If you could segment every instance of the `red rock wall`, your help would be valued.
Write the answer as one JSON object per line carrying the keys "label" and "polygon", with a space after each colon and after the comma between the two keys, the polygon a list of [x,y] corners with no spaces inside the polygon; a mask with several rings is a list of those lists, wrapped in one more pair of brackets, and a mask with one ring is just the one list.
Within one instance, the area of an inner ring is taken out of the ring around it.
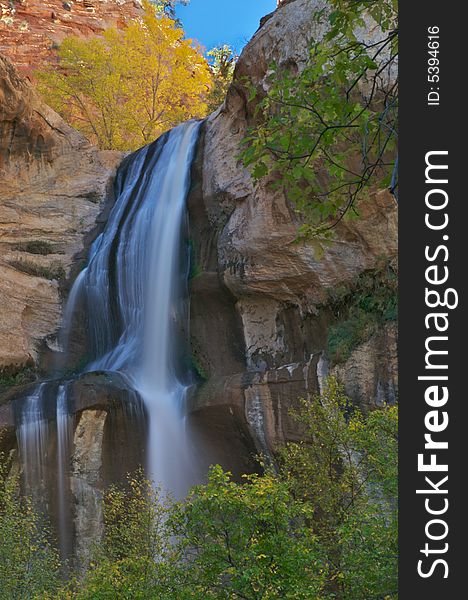
{"label": "red rock wall", "polygon": [[54,47],[62,41],[64,37],[71,35],[84,36],[99,34],[107,28],[114,26],[121,28],[130,19],[138,17],[142,11],[140,0],[0,0],[0,54],[9,58],[23,75],[32,78],[34,70],[55,58]]}

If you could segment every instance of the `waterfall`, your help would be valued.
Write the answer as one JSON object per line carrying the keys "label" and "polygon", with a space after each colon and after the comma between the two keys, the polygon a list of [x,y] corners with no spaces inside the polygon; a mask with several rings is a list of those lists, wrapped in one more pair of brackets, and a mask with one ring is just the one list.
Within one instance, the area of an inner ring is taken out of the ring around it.
{"label": "waterfall", "polygon": [[[60,553],[63,559],[69,555],[71,540],[69,529],[70,517],[69,466],[72,426],[72,417],[69,411],[67,396],[67,384],[57,386],[56,382],[47,381],[40,384],[22,401],[16,403],[17,437],[21,464],[23,488],[24,492],[34,500],[37,509],[44,513],[48,512],[51,506],[57,506],[57,527],[59,534]],[[54,455],[57,461],[54,465]]]}
{"label": "waterfall", "polygon": [[119,169],[116,181],[116,201],[104,230],[93,245],[88,266],[79,276],[71,293],[67,314],[71,320],[77,300],[83,303],[87,319],[91,360],[85,371],[103,370],[123,373],[144,400],[149,418],[149,475],[177,496],[183,493],[190,478],[191,469],[183,416],[185,394],[191,379],[183,367],[184,340],[188,332],[188,296],[187,283],[189,267],[188,249],[183,239],[187,229],[185,203],[190,183],[190,169],[201,123],[189,122],[174,129],[155,142],[132,154]]}
{"label": "waterfall", "polygon": [[70,454],[73,422],[69,411],[67,393],[67,383],[59,387],[57,395],[56,408],[57,450],[57,492],[58,522],[60,553],[61,557],[65,558],[69,555],[70,549],[71,538],[68,525],[70,521]]}
{"label": "waterfall", "polygon": [[47,384],[43,383],[34,389],[32,393],[23,401],[18,419],[19,423],[17,430],[18,445],[21,458],[24,487],[27,494],[39,497],[43,496],[45,485],[45,465],[47,461],[48,449],[49,423],[45,412],[44,399]]}
{"label": "waterfall", "polygon": [[[115,201],[104,229],[92,245],[87,265],[77,278],[69,295],[61,331],[61,343],[66,354],[72,344],[77,313],[84,316],[89,361],[83,372],[102,371],[118,373],[128,385],[134,397],[136,392],[145,404],[149,430],[147,472],[152,479],[177,497],[184,495],[193,481],[193,468],[184,418],[186,391],[193,382],[188,360],[188,288],[189,256],[187,215],[185,204],[190,184],[190,173],[200,126],[200,122],[190,121],[165,134],[155,142],[135,152],[124,160],[117,173],[115,185]],[[57,520],[62,554],[66,556],[70,541],[70,468],[72,423],[68,395],[71,382],[46,382],[38,386],[17,408],[17,433],[25,489],[37,499],[37,491],[49,485],[44,471],[50,467],[51,421],[56,420],[56,490]],[[51,414],[50,389],[55,395],[55,414]]]}

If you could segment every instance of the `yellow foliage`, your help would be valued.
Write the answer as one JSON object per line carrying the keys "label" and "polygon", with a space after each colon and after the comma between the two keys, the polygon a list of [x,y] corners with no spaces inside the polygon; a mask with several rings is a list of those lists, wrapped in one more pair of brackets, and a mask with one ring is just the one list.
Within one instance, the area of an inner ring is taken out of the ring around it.
{"label": "yellow foliage", "polygon": [[60,69],[48,68],[37,73],[40,88],[45,100],[71,124],[102,149],[133,150],[152,141],[165,131],[188,119],[207,115],[206,99],[213,83],[210,69],[199,48],[194,46],[191,40],[184,39],[184,32],[174,21],[149,3],[144,2],[145,12],[142,18],[130,22],[124,30],[109,29],[100,37],[85,39],[70,37],[64,40],[59,50]]}

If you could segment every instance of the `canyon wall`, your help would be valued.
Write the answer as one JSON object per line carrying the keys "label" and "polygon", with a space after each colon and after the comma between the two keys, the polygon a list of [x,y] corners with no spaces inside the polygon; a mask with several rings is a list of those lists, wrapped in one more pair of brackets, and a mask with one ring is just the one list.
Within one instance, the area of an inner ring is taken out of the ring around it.
{"label": "canyon wall", "polygon": [[46,361],[48,347],[56,349],[56,334],[62,315],[63,297],[73,266],[76,270],[86,257],[89,237],[96,226],[98,217],[102,213],[104,201],[111,191],[113,175],[123,155],[116,152],[102,152],[91,146],[82,135],[71,128],[53,111],[41,102],[28,82],[21,78],[8,60],[0,57],[0,306],[0,372],[14,374],[26,366],[39,367],[42,359]]}
{"label": "canyon wall", "polygon": [[194,172],[194,188],[189,203],[194,241],[195,276],[192,281],[192,349],[200,372],[206,380],[193,401],[193,412],[216,406],[243,413],[258,450],[272,449],[285,441],[297,438],[298,429],[289,412],[299,399],[318,392],[320,376],[331,371],[340,378],[354,401],[367,408],[395,401],[397,385],[396,360],[396,330],[394,322],[385,324],[339,365],[328,364],[327,339],[330,325],[338,321],[329,305],[330,291],[347,285],[351,289],[362,273],[376,269],[381,262],[394,259],[397,251],[397,212],[395,199],[385,190],[376,192],[359,205],[361,219],[337,225],[333,243],[324,246],[323,257],[314,243],[297,243],[297,230],[300,220],[282,192],[270,189],[271,177],[255,185],[239,159],[240,142],[254,121],[253,108],[242,79],[247,76],[261,95],[266,91],[269,65],[273,62],[300,72],[307,60],[311,39],[321,35],[313,16],[324,3],[316,0],[296,0],[282,3],[276,11],[264,19],[261,27],[244,50],[237,64],[233,82],[222,107],[207,119]]}
{"label": "canyon wall", "polygon": [[72,35],[81,37],[100,34],[109,27],[123,27],[129,19],[138,17],[142,12],[141,2],[136,0],[0,0],[0,53],[11,60],[22,75],[34,79],[34,69],[56,61],[55,50],[65,37]]}

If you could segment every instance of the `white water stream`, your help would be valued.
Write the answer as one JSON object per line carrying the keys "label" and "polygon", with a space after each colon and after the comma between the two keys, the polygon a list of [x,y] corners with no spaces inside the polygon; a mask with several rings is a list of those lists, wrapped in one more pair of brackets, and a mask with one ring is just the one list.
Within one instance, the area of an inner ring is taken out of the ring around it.
{"label": "white water stream", "polygon": [[[121,373],[143,400],[149,420],[148,476],[179,498],[193,482],[193,468],[184,418],[186,391],[191,382],[190,372],[183,359],[188,331],[188,290],[189,255],[187,241],[187,215],[185,205],[190,183],[190,172],[201,123],[192,121],[180,126],[128,157],[120,167],[116,180],[116,200],[104,230],[93,245],[87,266],[77,278],[69,296],[62,327],[64,343],[68,344],[73,333],[72,323],[79,306],[86,316],[86,327],[92,359],[83,371],[104,371]],[[45,384],[41,384],[20,405],[17,430],[25,488],[35,494],[44,481],[45,461],[49,461],[48,453],[50,424],[46,416]],[[56,458],[59,528],[65,530],[69,517],[69,485],[71,442],[71,420],[67,398],[68,384],[59,385],[56,398],[55,417],[57,425]]]}

